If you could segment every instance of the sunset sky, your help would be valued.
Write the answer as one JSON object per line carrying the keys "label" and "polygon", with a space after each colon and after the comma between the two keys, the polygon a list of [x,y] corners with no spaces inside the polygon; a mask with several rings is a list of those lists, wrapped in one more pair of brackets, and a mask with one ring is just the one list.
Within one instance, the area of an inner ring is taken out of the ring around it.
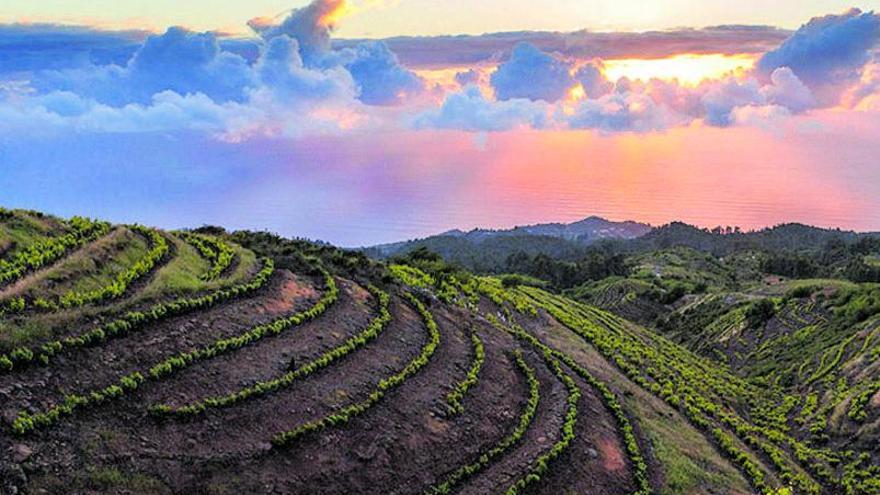
{"label": "sunset sky", "polygon": [[760,2],[615,1],[441,0],[190,1],[6,0],[0,8],[0,205],[177,227],[210,223],[321,239],[348,246],[388,242],[447,230],[573,220],[593,215],[658,223],[681,220],[704,226],[733,225],[751,229],[791,221],[860,230],[880,230],[880,24],[880,1],[857,4],[827,0]]}
{"label": "sunset sky", "polygon": [[[880,6],[875,0],[856,4],[839,0],[782,0],[772,1],[744,0],[733,4],[728,0],[706,0],[699,2],[687,0],[641,1],[600,0],[556,0],[550,3],[530,0],[352,0],[353,14],[338,29],[337,36],[381,38],[403,35],[479,34],[492,32],[526,30],[575,31],[583,29],[637,31],[730,24],[770,25],[795,29],[809,18],[854,7],[871,10]],[[242,21],[255,17],[271,17],[308,4],[307,0],[254,0],[247,2],[235,0],[129,0],[122,2],[111,0],[6,0],[0,7],[0,22],[46,22],[100,26],[106,28],[134,28],[161,30],[170,25],[182,25],[195,30],[220,30],[243,34],[248,33]]]}

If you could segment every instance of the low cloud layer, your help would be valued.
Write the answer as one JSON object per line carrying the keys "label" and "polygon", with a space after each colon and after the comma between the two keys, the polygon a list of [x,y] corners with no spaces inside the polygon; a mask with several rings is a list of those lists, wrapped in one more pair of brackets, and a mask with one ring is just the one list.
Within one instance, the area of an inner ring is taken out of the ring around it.
{"label": "low cloud layer", "polygon": [[[412,67],[432,67],[444,65],[460,66],[507,59],[519,43],[526,42],[542,50],[575,59],[612,58],[660,58],[683,53],[706,54],[762,54],[777,47],[791,35],[790,31],[768,26],[747,26],[732,25],[711,27],[700,29],[683,29],[637,33],[621,32],[599,32],[581,31],[568,33],[524,31],[467,36],[398,37],[385,40],[388,45],[400,58],[403,63]],[[335,40],[333,45],[347,47],[356,44],[358,40]]]}
{"label": "low cloud layer", "polygon": [[[603,132],[650,132],[703,123],[710,126],[763,125],[822,108],[842,107],[857,111],[875,111],[880,105],[880,63],[875,52],[880,38],[880,16],[855,10],[813,19],[793,33],[766,27],[725,26],[705,29],[649,33],[510,33],[465,37],[405,38],[365,41],[333,41],[333,30],[346,14],[346,0],[316,0],[280,19],[254,19],[249,22],[256,36],[243,41],[174,27],[161,34],[115,33],[55,26],[0,26],[0,132],[49,132],[73,129],[90,132],[152,132],[197,131],[234,141],[261,135],[295,136],[315,132],[343,132],[352,128],[442,128],[476,132],[518,129],[593,129]],[[758,60],[754,70],[688,85],[668,80],[609,80],[604,59],[627,56],[646,58],[693,52],[738,54],[753,53]],[[462,68],[448,85],[433,84],[417,74],[416,67]]]}

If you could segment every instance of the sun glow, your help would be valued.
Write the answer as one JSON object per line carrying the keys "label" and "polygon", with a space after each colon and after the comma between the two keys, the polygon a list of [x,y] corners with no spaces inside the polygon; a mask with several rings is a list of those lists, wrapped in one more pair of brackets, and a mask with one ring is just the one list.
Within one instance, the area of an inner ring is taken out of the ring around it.
{"label": "sun glow", "polygon": [[319,20],[319,24],[326,27],[337,27],[342,19],[361,13],[365,11],[380,8],[386,8],[397,4],[400,0],[334,0],[331,4],[335,3],[332,9],[321,16]]}
{"label": "sun glow", "polygon": [[568,100],[575,102],[585,99],[587,95],[585,90],[582,84],[577,84],[569,90],[568,96]]}
{"label": "sun glow", "polygon": [[318,20],[318,25],[325,27],[334,27],[338,24],[340,20],[352,13],[352,6],[345,0],[335,0],[329,4],[331,8],[326,12],[324,12]]}
{"label": "sun glow", "polygon": [[[463,73],[475,68],[479,69],[479,67],[469,66],[450,66],[448,67],[424,67],[412,68],[411,70],[426,81],[429,86],[438,86],[449,91],[457,89],[460,85],[456,78],[459,73]],[[477,84],[481,81],[475,81]]]}
{"label": "sun glow", "polygon": [[579,83],[568,90],[567,96],[563,102],[562,107],[564,114],[569,115],[574,115],[577,107],[577,103],[587,98],[586,92],[582,84]]}
{"label": "sun glow", "polygon": [[749,70],[754,66],[756,60],[753,55],[695,54],[682,54],[666,58],[654,59],[628,59],[604,60],[604,72],[610,80],[615,81],[623,77],[634,80],[646,81],[653,78],[665,80],[677,80],[680,84],[691,85],[696,85],[704,80],[721,78],[729,74],[734,74]]}

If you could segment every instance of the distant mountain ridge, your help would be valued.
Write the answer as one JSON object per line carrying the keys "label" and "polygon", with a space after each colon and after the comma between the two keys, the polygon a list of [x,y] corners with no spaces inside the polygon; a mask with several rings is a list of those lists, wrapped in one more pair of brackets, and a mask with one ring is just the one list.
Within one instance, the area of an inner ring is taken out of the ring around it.
{"label": "distant mountain ridge", "polygon": [[652,226],[634,221],[614,222],[595,216],[591,216],[579,221],[571,223],[550,223],[521,226],[503,230],[476,229],[466,233],[457,229],[441,234],[467,238],[478,242],[488,237],[503,235],[536,235],[554,237],[587,244],[603,239],[632,239],[646,234],[652,230]]}
{"label": "distant mountain ridge", "polygon": [[486,246],[487,241],[503,244],[510,244],[510,239],[506,242],[500,238],[543,238],[539,243],[545,245],[557,245],[559,250],[567,251],[585,247],[598,241],[609,239],[628,240],[640,237],[650,232],[653,227],[648,224],[631,221],[615,222],[596,216],[591,216],[573,223],[550,223],[519,226],[509,229],[476,229],[466,232],[456,229],[425,238],[373,246],[364,249],[370,256],[384,258],[407,252],[418,247],[424,246],[448,256],[440,246],[446,244],[469,244]]}
{"label": "distant mountain ridge", "polygon": [[529,225],[500,230],[476,229],[466,232],[457,229],[421,239],[379,245],[362,249],[365,254],[376,259],[384,259],[405,254],[422,247],[439,254],[449,261],[457,263],[471,270],[481,272],[496,272],[503,269],[510,254],[521,253],[531,256],[544,255],[557,259],[572,261],[584,256],[590,246],[601,241],[627,241],[638,238],[652,231],[651,225],[631,221],[615,222],[594,216],[572,223],[553,223]]}
{"label": "distant mountain ridge", "polygon": [[586,255],[591,246],[599,244],[619,252],[643,252],[680,246],[719,256],[744,251],[797,251],[818,249],[831,242],[853,242],[865,237],[880,237],[878,233],[859,233],[852,231],[816,227],[795,223],[788,223],[753,231],[742,231],[735,227],[707,229],[680,222],[674,222],[656,227],[634,221],[613,222],[594,215],[573,223],[551,223],[520,226],[509,229],[476,229],[466,232],[457,229],[424,238],[363,248],[364,253],[378,260],[406,254],[423,247],[471,270],[481,272],[498,272],[504,270],[511,254],[524,254],[530,256],[545,255],[560,261],[575,261]]}

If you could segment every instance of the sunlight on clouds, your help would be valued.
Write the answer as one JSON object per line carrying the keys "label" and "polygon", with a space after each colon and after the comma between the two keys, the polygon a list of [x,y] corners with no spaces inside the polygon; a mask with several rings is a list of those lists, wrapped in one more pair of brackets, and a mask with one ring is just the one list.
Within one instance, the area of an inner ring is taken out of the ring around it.
{"label": "sunlight on clouds", "polygon": [[431,86],[435,85],[448,90],[457,88],[459,84],[456,78],[458,74],[469,70],[473,66],[457,66],[434,68],[414,68],[412,71],[427,82]]}
{"label": "sunlight on clouds", "polygon": [[353,6],[344,0],[336,0],[335,5],[321,16],[318,20],[318,25],[327,28],[334,28],[343,18],[352,14]]}
{"label": "sunlight on clouds", "polygon": [[568,91],[567,97],[562,101],[562,111],[567,116],[574,116],[577,110],[577,103],[587,98],[587,94],[584,86],[580,83],[578,83]]}
{"label": "sunlight on clouds", "polygon": [[653,78],[664,80],[678,80],[681,84],[690,85],[696,85],[705,80],[714,79],[719,79],[728,74],[739,73],[752,69],[756,61],[755,57],[751,55],[695,54],[682,54],[666,58],[654,59],[632,59],[604,60],[605,74],[612,81],[625,77],[629,79],[647,81]]}
{"label": "sunlight on clouds", "polygon": [[582,84],[580,83],[570,89],[568,95],[568,99],[571,101],[579,101],[585,99],[587,96],[586,92]]}
{"label": "sunlight on clouds", "polygon": [[[322,28],[334,30],[340,25],[342,20],[362,13],[369,10],[392,7],[399,3],[399,0],[330,0],[323,3],[326,9],[316,20],[316,24]],[[286,10],[274,16],[258,16],[251,19],[248,24],[253,28],[267,28],[277,23],[290,14],[292,10]],[[246,35],[250,33],[239,26],[228,30],[229,33]]]}

